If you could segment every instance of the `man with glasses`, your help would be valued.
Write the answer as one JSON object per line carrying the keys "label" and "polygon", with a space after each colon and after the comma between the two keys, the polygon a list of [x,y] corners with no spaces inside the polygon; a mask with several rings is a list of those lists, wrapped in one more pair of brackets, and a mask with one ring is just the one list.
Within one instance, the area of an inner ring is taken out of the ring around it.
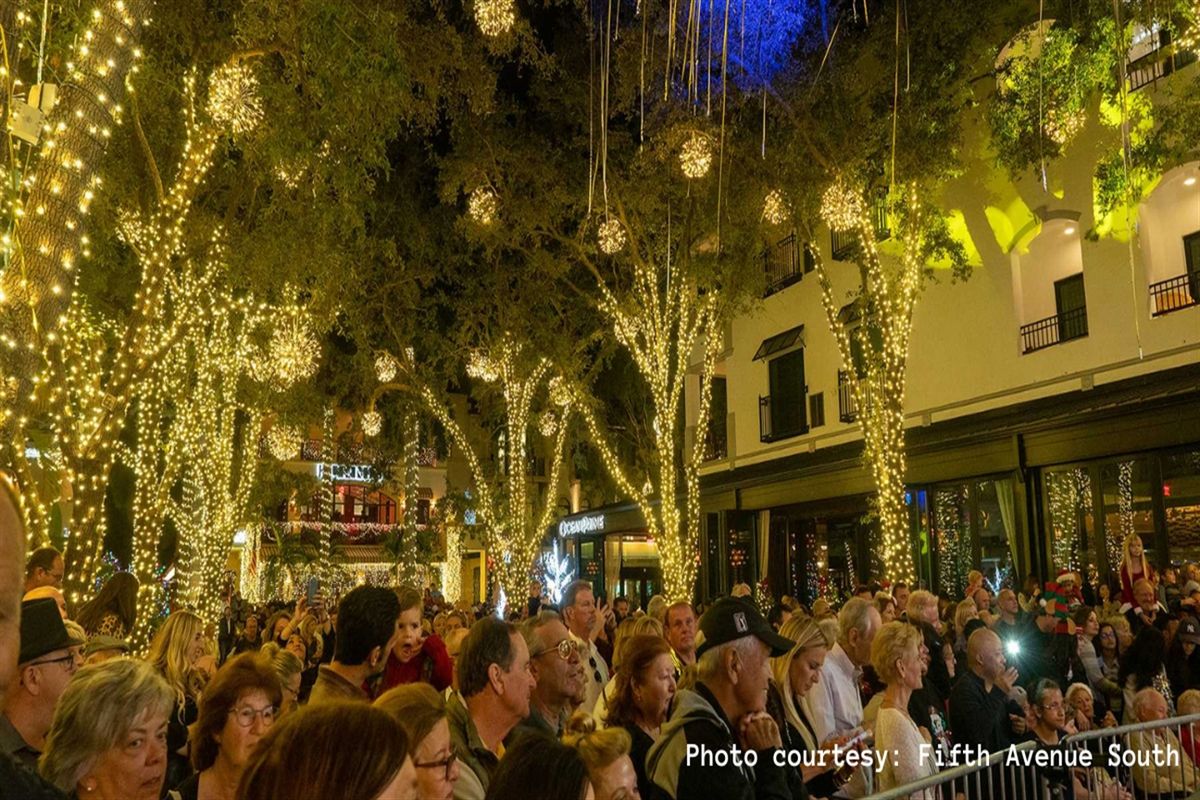
{"label": "man with glasses", "polygon": [[31,770],[35,770],[51,724],[55,706],[71,677],[82,663],[77,642],[70,637],[54,601],[44,598],[23,602],[21,612],[20,651],[17,680],[9,686],[0,718],[0,750],[10,755]]}
{"label": "man with glasses", "polygon": [[591,583],[586,580],[576,580],[568,585],[563,593],[562,606],[563,617],[571,636],[580,647],[580,658],[585,667],[585,688],[583,708],[589,710],[593,708],[609,679],[608,666],[596,645],[595,640],[604,626],[605,618],[613,615],[609,608],[598,609]]}
{"label": "man with glasses", "polygon": [[43,586],[50,586],[57,589],[61,589],[65,571],[65,564],[61,554],[55,547],[47,546],[34,551],[30,556],[26,564],[24,593],[26,593]]}
{"label": "man with glasses", "polygon": [[509,744],[530,733],[539,733],[558,738],[567,719],[574,709],[574,702],[581,693],[584,676],[578,647],[556,612],[543,611],[521,624],[521,632],[530,651],[531,670],[536,682],[530,700],[530,714],[512,731],[507,740]]}

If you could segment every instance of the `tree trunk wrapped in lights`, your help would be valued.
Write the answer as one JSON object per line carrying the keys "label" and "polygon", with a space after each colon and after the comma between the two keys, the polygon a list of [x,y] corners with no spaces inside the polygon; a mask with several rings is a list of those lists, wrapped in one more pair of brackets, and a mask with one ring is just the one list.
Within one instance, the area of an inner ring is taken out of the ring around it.
{"label": "tree trunk wrapped in lights", "polygon": [[[412,387],[426,408],[441,422],[451,440],[467,460],[475,494],[473,505],[482,528],[484,543],[495,562],[499,586],[507,599],[524,597],[540,553],[541,542],[557,511],[557,491],[569,425],[570,406],[559,389],[561,381],[552,377],[549,361],[529,355],[521,345],[507,336],[489,353],[473,353],[466,369],[472,378],[499,386],[504,402],[504,454],[497,454],[495,473],[487,472],[469,437],[437,394],[425,384],[417,383]],[[528,467],[528,445],[534,420],[534,402],[545,388],[555,409],[553,425],[541,425],[540,434],[552,441],[548,489],[539,509],[530,493],[531,482]]]}
{"label": "tree trunk wrapped in lights", "polygon": [[[691,253],[682,248],[675,263],[651,255],[632,246],[633,278],[629,290],[619,293],[609,288],[606,278],[585,254],[580,257],[596,278],[600,309],[613,328],[617,341],[629,354],[650,391],[653,413],[654,462],[645,466],[646,487],[637,487],[612,449],[593,412],[582,402],[578,404],[589,434],[589,442],[598,450],[609,473],[622,491],[637,502],[645,518],[649,535],[657,544],[663,566],[664,592],[670,600],[692,600],[697,572],[700,519],[699,473],[711,410],[711,381],[720,347],[719,331],[721,292],[700,282]],[[692,447],[683,442],[686,382],[694,374],[691,361],[698,347],[701,354],[699,369],[699,400]]]}
{"label": "tree trunk wrapped in lights", "polygon": [[148,0],[105,0],[94,8],[88,28],[80,36],[74,52],[70,80],[60,87],[57,101],[47,120],[35,171],[24,182],[26,192],[17,211],[18,218],[6,269],[0,279],[0,355],[7,392],[7,419],[16,450],[24,452],[24,423],[45,395],[36,392],[36,378],[44,373],[44,365],[70,307],[77,264],[89,254],[90,246],[84,220],[100,186],[99,167],[111,135],[122,116],[127,77],[140,53],[139,43],[144,22],[152,5]]}
{"label": "tree trunk wrapped in lights", "polygon": [[[882,258],[876,243],[876,229],[864,202],[832,202],[828,192],[823,214],[833,229],[855,232],[861,283],[857,300],[862,322],[852,331],[834,298],[831,278],[816,248],[811,248],[820,284],[822,301],[857,407],[858,420],[864,435],[864,457],[876,485],[881,557],[889,579],[911,583],[915,577],[905,485],[906,465],[904,406],[907,361],[913,312],[922,284],[925,267],[935,254],[953,246],[940,235],[937,220],[926,220],[915,185],[909,187],[898,220],[902,253],[897,257]],[[834,194],[861,200],[855,190],[845,189]],[[961,250],[952,255],[961,259]]]}

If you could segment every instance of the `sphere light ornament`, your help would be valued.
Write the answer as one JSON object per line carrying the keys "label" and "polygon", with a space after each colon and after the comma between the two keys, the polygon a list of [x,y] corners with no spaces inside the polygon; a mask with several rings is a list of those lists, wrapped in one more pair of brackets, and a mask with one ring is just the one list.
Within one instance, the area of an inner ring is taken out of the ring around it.
{"label": "sphere light ornament", "polygon": [[681,168],[687,178],[694,179],[702,178],[709,171],[712,161],[712,152],[709,140],[699,132],[693,132],[688,140],[683,144],[680,154]]}
{"label": "sphere light ornament", "polygon": [[398,364],[393,356],[385,351],[381,351],[376,357],[375,362],[375,369],[378,380],[382,383],[389,383],[395,378],[398,370]]}
{"label": "sphere light ornament", "polygon": [[561,409],[571,405],[572,401],[570,387],[564,379],[557,375],[549,380],[547,387],[550,402]]}
{"label": "sphere light ornament", "polygon": [[782,192],[777,189],[773,189],[764,197],[763,217],[770,225],[779,225],[786,221],[788,214],[788,206],[785,198]]}
{"label": "sphere light ornament", "polygon": [[480,225],[491,225],[495,220],[498,213],[498,197],[489,187],[481,186],[473,190],[468,200],[468,210],[471,217]]}
{"label": "sphere light ornament", "polygon": [[312,376],[316,371],[320,353],[320,346],[316,337],[308,325],[300,318],[299,313],[295,312],[275,329],[270,340],[269,355],[271,360],[270,369],[274,376],[282,383],[287,386]]}
{"label": "sphere light ornament", "polygon": [[466,370],[469,377],[491,383],[496,381],[499,377],[499,373],[495,365],[489,357],[477,351],[473,351],[470,355],[466,366]]}
{"label": "sphere light ornament", "polygon": [[543,437],[550,438],[554,436],[558,429],[559,421],[553,411],[547,411],[541,415],[538,422],[539,430]]}
{"label": "sphere light ornament", "polygon": [[622,250],[626,242],[626,236],[623,226],[618,220],[610,219],[600,224],[597,235],[599,248],[606,254],[612,255]]}
{"label": "sphere light ornament", "polygon": [[515,23],[515,8],[512,0],[476,0],[474,9],[476,21],[481,31],[485,36],[496,37],[510,31]]}
{"label": "sphere light ornament", "polygon": [[210,79],[207,109],[209,116],[218,124],[238,136],[254,129],[263,118],[262,102],[258,92],[258,79],[249,67],[239,62],[222,65],[216,69]]}
{"label": "sphere light ornament", "polygon": [[839,232],[857,228],[866,212],[866,207],[861,193],[851,188],[843,178],[839,176],[822,194],[821,217],[832,230]]}
{"label": "sphere light ornament", "polygon": [[362,413],[360,420],[361,427],[364,434],[369,437],[375,437],[381,432],[382,424],[382,417],[380,413],[374,410],[370,410]]}
{"label": "sphere light ornament", "polygon": [[302,443],[300,433],[297,429],[291,426],[275,423],[266,434],[266,442],[268,450],[273,457],[280,461],[287,461],[299,458]]}

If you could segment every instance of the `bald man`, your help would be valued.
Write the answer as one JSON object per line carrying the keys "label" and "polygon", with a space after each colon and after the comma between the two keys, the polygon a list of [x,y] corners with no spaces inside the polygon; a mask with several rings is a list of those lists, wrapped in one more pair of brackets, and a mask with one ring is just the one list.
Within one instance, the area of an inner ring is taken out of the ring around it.
{"label": "bald man", "polygon": [[1023,738],[1026,729],[1024,717],[1019,708],[1011,707],[1007,695],[1018,678],[1016,670],[1008,667],[1000,638],[991,630],[983,628],[972,634],[968,642],[967,655],[968,670],[957,681],[950,695],[950,723],[956,745],[960,743],[992,753],[1004,749]]}
{"label": "bald man", "polygon": [[[7,475],[0,473],[0,699],[6,696],[15,677],[20,648],[21,595],[23,590],[22,569],[25,559],[25,532],[16,503],[15,489]],[[7,754],[0,754],[0,798],[21,798],[25,800],[67,800],[63,794],[36,775],[26,770]]]}
{"label": "bald man", "polygon": [[54,601],[63,620],[69,619],[65,598],[61,591],[52,586],[42,586],[26,592],[22,599],[23,602],[38,599],[50,599]]}

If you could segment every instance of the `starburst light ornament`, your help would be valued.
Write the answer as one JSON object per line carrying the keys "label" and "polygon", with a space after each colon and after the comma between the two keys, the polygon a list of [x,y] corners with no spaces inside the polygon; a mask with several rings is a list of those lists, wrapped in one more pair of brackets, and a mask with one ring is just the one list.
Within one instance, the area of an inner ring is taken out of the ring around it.
{"label": "starburst light ornament", "polygon": [[773,189],[766,196],[764,200],[763,217],[769,224],[774,225],[782,224],[786,220],[788,212],[787,204],[782,192],[777,189]]}
{"label": "starburst light ornament", "polygon": [[373,410],[364,412],[361,416],[360,422],[363,433],[369,437],[375,437],[380,433],[382,424],[382,418],[379,412]]}
{"label": "starburst light ornament", "polygon": [[698,132],[694,132],[684,144],[680,153],[681,168],[685,175],[691,179],[701,178],[709,171],[712,161],[711,147],[707,138]]}
{"label": "starburst light ornament", "polygon": [[244,134],[256,127],[263,117],[262,101],[258,94],[258,79],[249,67],[241,63],[229,63],[215,70],[210,80],[207,110],[211,118],[218,124],[237,135]]}
{"label": "starburst light ornament", "polygon": [[865,205],[861,193],[851,188],[843,178],[839,177],[826,189],[822,196],[821,217],[833,231],[844,231],[856,228],[865,213]]}
{"label": "starburst light ornament", "polygon": [[475,17],[481,32],[486,36],[495,37],[507,32],[515,25],[515,9],[512,0],[475,0]]}
{"label": "starburst light ornament", "polygon": [[378,380],[382,383],[389,383],[394,379],[397,373],[398,366],[396,360],[390,353],[385,352],[381,352],[376,356],[375,363],[375,367]]}
{"label": "starburst light ornament", "polygon": [[605,253],[611,255],[621,251],[625,245],[626,237],[622,224],[617,220],[611,219],[600,224],[597,235],[599,248]]}
{"label": "starburst light ornament", "polygon": [[269,353],[271,361],[271,371],[280,382],[287,386],[307,378],[314,374],[317,368],[320,351],[320,345],[310,328],[300,317],[299,312],[294,312],[276,328],[271,337]]}
{"label": "starburst light ornament", "polygon": [[266,441],[268,450],[273,457],[280,461],[294,460],[300,456],[301,439],[299,431],[295,427],[275,423],[266,434]]}
{"label": "starburst light ornament", "polygon": [[489,187],[481,186],[473,190],[468,200],[468,211],[472,218],[480,225],[490,225],[495,221],[498,211],[498,199],[493,191]]}
{"label": "starburst light ornament", "polygon": [[467,375],[474,379],[482,380],[489,383],[496,381],[499,377],[499,373],[495,365],[490,358],[480,352],[476,351],[470,354],[466,367]]}

